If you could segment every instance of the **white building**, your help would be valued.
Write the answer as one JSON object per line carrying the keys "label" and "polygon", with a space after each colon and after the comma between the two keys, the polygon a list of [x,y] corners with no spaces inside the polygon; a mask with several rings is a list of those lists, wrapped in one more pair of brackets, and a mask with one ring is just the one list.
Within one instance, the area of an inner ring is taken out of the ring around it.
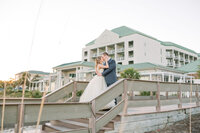
{"label": "white building", "polygon": [[171,42],[163,42],[155,38],[140,32],[124,26],[113,29],[113,30],[109,31],[111,30],[106,30],[97,38],[91,42],[87,44],[86,44],[85,48],[82,49],[82,61],[86,61],[93,62],[96,57],[100,55],[105,51],[109,53],[112,58],[116,60],[118,64],[126,65],[131,64],[147,62],[151,62],[152,63],[170,67],[175,68],[179,67],[194,61],[198,59],[198,53],[192,50]]}

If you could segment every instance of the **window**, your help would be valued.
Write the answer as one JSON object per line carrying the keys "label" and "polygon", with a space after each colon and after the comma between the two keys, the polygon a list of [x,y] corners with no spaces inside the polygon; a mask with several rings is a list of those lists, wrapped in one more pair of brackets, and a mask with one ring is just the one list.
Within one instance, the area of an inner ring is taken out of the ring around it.
{"label": "window", "polygon": [[135,57],[134,56],[134,52],[133,51],[129,51],[128,54],[129,58]]}
{"label": "window", "polygon": [[161,58],[161,64],[162,62],[162,56]]}
{"label": "window", "polygon": [[132,48],[134,44],[134,41],[129,41],[128,44],[129,44],[129,48]]}
{"label": "window", "polygon": [[122,65],[122,62],[119,62],[117,63]]}
{"label": "window", "polygon": [[160,53],[162,56],[162,49],[160,49]]}
{"label": "window", "polygon": [[88,54],[88,52],[86,50],[84,53],[84,56],[87,56]]}
{"label": "window", "polygon": [[83,60],[87,62],[87,59],[85,59]]}
{"label": "window", "polygon": [[146,56],[146,52],[144,52],[144,56]]}
{"label": "window", "polygon": [[134,61],[130,61],[127,63],[131,64],[134,64]]}
{"label": "window", "polygon": [[144,47],[146,47],[146,41],[144,44]]}

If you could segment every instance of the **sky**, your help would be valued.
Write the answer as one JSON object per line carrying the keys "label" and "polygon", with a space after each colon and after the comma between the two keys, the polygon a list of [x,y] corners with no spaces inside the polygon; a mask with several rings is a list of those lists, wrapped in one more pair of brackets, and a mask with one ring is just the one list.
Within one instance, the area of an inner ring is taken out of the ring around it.
{"label": "sky", "polygon": [[28,70],[38,70],[48,72],[52,72],[52,68],[61,64],[74,61],[81,61],[82,49],[89,42],[96,38],[106,29],[110,30],[117,27],[126,26],[142,32],[163,41],[170,41],[191,49],[199,53],[200,53],[200,0],[0,0],[0,59],[1,63],[0,68],[0,80],[8,80],[15,77],[13,76],[17,73]]}

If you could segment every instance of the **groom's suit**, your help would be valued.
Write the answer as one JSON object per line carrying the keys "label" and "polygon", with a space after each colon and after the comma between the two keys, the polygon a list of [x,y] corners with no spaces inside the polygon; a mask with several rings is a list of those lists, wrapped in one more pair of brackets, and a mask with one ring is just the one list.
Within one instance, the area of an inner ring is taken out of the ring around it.
{"label": "groom's suit", "polygon": [[108,61],[109,68],[105,69],[104,70],[102,74],[102,76],[104,76],[107,86],[109,86],[116,82],[117,81],[116,70],[116,65],[115,60],[114,60],[110,58]]}

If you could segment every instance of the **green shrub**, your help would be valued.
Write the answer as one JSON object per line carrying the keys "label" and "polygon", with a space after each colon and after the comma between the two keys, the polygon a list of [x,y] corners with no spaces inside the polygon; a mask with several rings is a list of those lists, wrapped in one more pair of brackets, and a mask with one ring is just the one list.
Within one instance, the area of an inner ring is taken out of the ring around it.
{"label": "green shrub", "polygon": [[33,91],[32,92],[32,97],[35,98],[41,98],[42,96],[42,92],[38,91],[40,90],[35,90]]}
{"label": "green shrub", "polygon": [[80,90],[79,92],[78,90],[76,94],[79,98],[81,96],[84,90]]}

